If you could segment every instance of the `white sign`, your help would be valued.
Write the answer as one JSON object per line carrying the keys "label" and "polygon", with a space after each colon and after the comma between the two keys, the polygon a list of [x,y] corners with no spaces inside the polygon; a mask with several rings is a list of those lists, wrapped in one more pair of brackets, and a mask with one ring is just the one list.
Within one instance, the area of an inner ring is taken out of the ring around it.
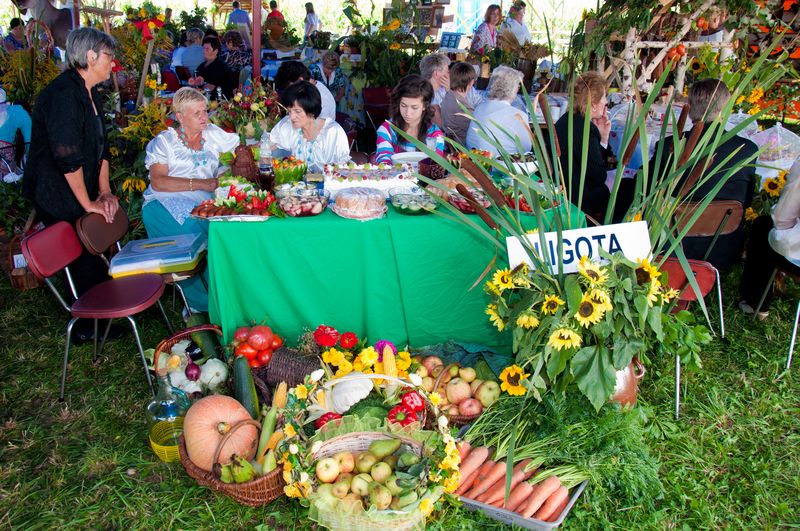
{"label": "white sign", "polygon": [[[610,254],[620,252],[631,261],[649,258],[651,249],[647,223],[643,221],[599,226],[562,231],[562,254],[563,272],[568,273],[576,272],[579,261],[582,256],[587,256],[594,261],[601,261],[600,248]],[[507,249],[510,267],[513,268],[524,262],[533,267],[527,252],[521,241],[515,237],[507,237]],[[553,271],[557,271],[558,232],[544,233],[548,257]],[[540,252],[541,240],[539,234],[530,234],[525,237],[538,258],[544,260],[544,253]]]}

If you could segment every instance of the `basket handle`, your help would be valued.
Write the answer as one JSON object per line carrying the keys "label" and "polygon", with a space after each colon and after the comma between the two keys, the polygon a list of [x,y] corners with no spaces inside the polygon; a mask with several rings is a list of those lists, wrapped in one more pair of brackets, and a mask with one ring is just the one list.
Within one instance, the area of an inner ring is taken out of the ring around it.
{"label": "basket handle", "polygon": [[443,369],[435,380],[433,388],[434,392],[437,390],[440,384],[442,379],[446,372],[449,373],[450,368],[454,366],[458,366],[458,364],[456,363],[451,363],[443,368]]}
{"label": "basket handle", "polygon": [[638,356],[635,356],[632,361],[634,368],[633,374],[637,381],[642,379],[646,373],[646,369],[642,362],[639,360]]}
{"label": "basket handle", "polygon": [[158,360],[162,351],[166,353],[170,349],[178,342],[191,336],[193,333],[205,331],[214,331],[222,338],[222,332],[219,326],[212,324],[202,324],[179,331],[173,334],[160,342],[155,349],[153,364],[153,368],[156,373],[160,375],[158,368]]}
{"label": "basket handle", "polygon": [[251,419],[245,419],[238,422],[231,427],[218,444],[213,457],[213,470],[218,480],[221,476],[221,465],[219,460],[222,449],[226,443],[236,430],[243,426],[248,425],[255,426],[259,431],[261,428],[261,424],[257,420]]}

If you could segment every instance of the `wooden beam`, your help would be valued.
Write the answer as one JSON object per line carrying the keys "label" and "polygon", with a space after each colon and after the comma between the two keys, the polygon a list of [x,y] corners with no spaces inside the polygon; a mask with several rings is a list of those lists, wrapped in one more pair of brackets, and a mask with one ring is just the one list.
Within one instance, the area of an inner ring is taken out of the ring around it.
{"label": "wooden beam", "polygon": [[261,0],[254,0],[252,7],[252,16],[253,20],[251,25],[253,58],[252,61],[252,76],[253,82],[260,79],[261,65],[261,30],[262,32]]}

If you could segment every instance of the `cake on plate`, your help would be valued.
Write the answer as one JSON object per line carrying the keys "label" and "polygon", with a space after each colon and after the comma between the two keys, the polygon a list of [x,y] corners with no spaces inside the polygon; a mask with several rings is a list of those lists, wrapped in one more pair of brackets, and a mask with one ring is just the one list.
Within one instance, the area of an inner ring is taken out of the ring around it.
{"label": "cake on plate", "polygon": [[333,205],[331,208],[336,214],[346,218],[365,220],[378,218],[382,216],[387,210],[384,192],[376,188],[360,187],[351,187],[339,190],[337,194]]}

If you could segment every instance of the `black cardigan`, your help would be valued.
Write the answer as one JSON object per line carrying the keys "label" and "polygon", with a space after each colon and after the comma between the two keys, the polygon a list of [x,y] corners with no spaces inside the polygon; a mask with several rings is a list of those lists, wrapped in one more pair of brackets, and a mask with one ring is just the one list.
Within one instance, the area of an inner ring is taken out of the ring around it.
{"label": "black cardigan", "polygon": [[[227,98],[233,98],[234,83],[231,72],[219,56],[218,57],[208,64],[202,62],[197,71],[197,75],[202,76],[205,82],[220,88],[223,95]],[[216,99],[216,89],[211,94],[211,99]]]}
{"label": "black cardigan", "polygon": [[[90,200],[96,200],[99,194],[99,172],[103,160],[109,160],[103,117],[103,100],[96,86],[92,90],[92,101],[89,97],[84,80],[76,70],[69,69],[58,76],[40,92],[33,107],[32,118],[32,132],[29,155],[24,174],[23,191],[37,209],[54,218],[73,222],[85,212],[70,188],[64,175],[82,168],[84,183]],[[95,114],[92,104],[93,99],[99,114]]]}

